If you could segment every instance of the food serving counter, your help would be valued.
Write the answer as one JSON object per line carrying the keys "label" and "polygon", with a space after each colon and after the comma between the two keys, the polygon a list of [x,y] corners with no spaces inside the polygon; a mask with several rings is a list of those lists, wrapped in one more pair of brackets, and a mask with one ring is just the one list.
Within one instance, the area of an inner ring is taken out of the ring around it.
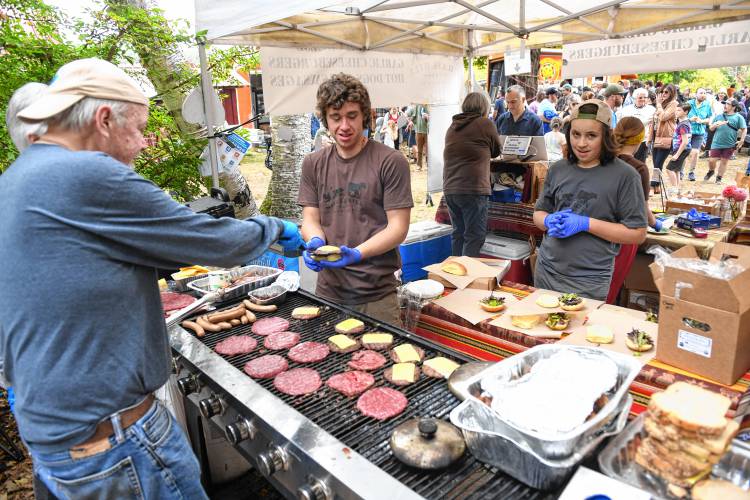
{"label": "food serving counter", "polygon": [[[523,333],[491,325],[489,320],[483,321],[475,325],[435,304],[427,303],[422,309],[415,332],[419,336],[473,358],[491,361],[501,360],[522,352],[537,345],[553,343],[557,340],[529,336]],[[635,416],[645,410],[651,397],[654,393],[663,391],[668,385],[681,380],[692,381],[729,397],[732,401],[731,412],[744,412],[750,405],[750,372],[746,373],[736,384],[729,386],[719,384],[675,367],[652,360],[643,367],[630,389],[634,401],[630,412]],[[520,299],[534,291],[533,287],[510,282],[503,282],[501,290],[512,294]]]}

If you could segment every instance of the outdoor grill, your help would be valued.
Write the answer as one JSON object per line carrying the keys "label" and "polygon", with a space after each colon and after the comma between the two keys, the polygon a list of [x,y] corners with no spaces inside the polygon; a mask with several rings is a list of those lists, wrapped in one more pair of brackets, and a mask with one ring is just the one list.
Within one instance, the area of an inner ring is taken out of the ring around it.
{"label": "outdoor grill", "polygon": [[[242,371],[245,362],[269,352],[262,347],[263,338],[251,333],[251,324],[218,333],[207,333],[201,340],[177,325],[170,332],[180,390],[186,396],[189,432],[199,458],[205,460],[205,452],[196,446],[201,440],[196,408],[222,430],[238,451],[246,458],[284,494],[301,498],[465,498],[500,499],[517,498],[534,499],[549,498],[550,494],[534,490],[473,458],[469,453],[445,470],[424,471],[401,464],[391,453],[389,439],[394,427],[414,417],[429,417],[447,420],[450,413],[460,402],[449,390],[445,380],[422,376],[418,382],[400,389],[410,402],[402,414],[383,422],[362,415],[356,408],[357,397],[348,398],[326,386],[325,381],[332,375],[346,370],[351,354],[330,353],[322,362],[303,365],[317,369],[324,383],[317,392],[304,396],[288,396],[276,390],[271,379],[252,379]],[[300,333],[303,341],[313,340],[325,343],[334,332],[334,325],[350,316],[365,321],[367,331],[381,331],[394,334],[394,347],[407,341],[423,348],[427,359],[439,354],[461,362],[469,360],[409,333],[340,307],[300,290],[287,295],[287,299],[275,313],[256,313],[259,319],[273,315],[290,320],[290,330]],[[259,346],[252,354],[224,357],[213,352],[214,346],[223,339],[236,334],[249,334],[259,340]],[[322,309],[321,317],[311,320],[291,320],[291,310],[304,305],[319,305]],[[386,366],[373,372],[376,386],[389,385],[382,376]],[[289,369],[302,365],[289,360]]]}

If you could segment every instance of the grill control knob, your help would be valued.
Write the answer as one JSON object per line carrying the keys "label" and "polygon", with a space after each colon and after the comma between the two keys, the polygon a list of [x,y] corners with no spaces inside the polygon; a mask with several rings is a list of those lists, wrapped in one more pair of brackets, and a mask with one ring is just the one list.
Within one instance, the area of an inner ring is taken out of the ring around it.
{"label": "grill control knob", "polygon": [[254,439],[257,431],[256,427],[252,422],[245,418],[240,417],[236,422],[226,426],[225,431],[227,440],[234,445],[236,445],[247,439]]}
{"label": "grill control knob", "polygon": [[173,356],[171,365],[172,371],[173,374],[177,374],[180,372],[181,368],[181,362],[180,364],[181,357],[179,356]]}
{"label": "grill control knob", "polygon": [[192,374],[177,380],[178,389],[185,397],[194,392],[197,392],[200,388],[200,384],[199,379],[197,374]]}
{"label": "grill control knob", "polygon": [[297,498],[300,500],[329,500],[333,497],[330,489],[324,481],[312,477],[308,477],[308,483],[302,486],[297,489]]}
{"label": "grill control knob", "polygon": [[199,407],[202,415],[206,418],[210,418],[216,415],[221,415],[224,411],[225,407],[222,401],[217,395],[212,395],[208,398],[204,399],[199,402]]}
{"label": "grill control knob", "polygon": [[268,451],[261,453],[257,458],[257,469],[263,476],[268,477],[281,470],[286,469],[287,461],[287,457],[285,451],[281,448],[277,446],[271,446]]}

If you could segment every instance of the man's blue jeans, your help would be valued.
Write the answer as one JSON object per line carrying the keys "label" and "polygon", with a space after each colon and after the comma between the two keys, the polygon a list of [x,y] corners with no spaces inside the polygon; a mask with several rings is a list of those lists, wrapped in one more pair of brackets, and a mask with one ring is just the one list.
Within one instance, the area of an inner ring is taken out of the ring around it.
{"label": "man's blue jeans", "polygon": [[69,499],[100,499],[119,498],[154,499],[208,499],[200,482],[201,471],[199,464],[181,427],[161,402],[156,401],[143,417],[125,430],[115,426],[115,436],[110,437],[111,448],[101,453],[79,459],[72,459],[68,451],[47,454],[31,452],[35,473],[58,498]]}
{"label": "man's blue jeans", "polygon": [[455,194],[445,196],[453,228],[451,246],[451,256],[462,256],[478,257],[481,248],[485,241],[487,230],[487,221],[489,202],[489,197],[485,195]]}

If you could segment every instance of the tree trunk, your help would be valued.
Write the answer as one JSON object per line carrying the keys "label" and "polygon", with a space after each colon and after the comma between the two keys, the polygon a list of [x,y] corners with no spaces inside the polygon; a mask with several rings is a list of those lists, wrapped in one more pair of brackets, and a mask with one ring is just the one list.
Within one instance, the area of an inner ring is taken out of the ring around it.
{"label": "tree trunk", "polygon": [[297,203],[303,158],[310,152],[312,144],[311,136],[310,115],[284,115],[282,116],[273,116],[271,122],[273,171],[267,196],[271,198],[268,214],[273,216],[287,218],[301,218],[301,210]]}

